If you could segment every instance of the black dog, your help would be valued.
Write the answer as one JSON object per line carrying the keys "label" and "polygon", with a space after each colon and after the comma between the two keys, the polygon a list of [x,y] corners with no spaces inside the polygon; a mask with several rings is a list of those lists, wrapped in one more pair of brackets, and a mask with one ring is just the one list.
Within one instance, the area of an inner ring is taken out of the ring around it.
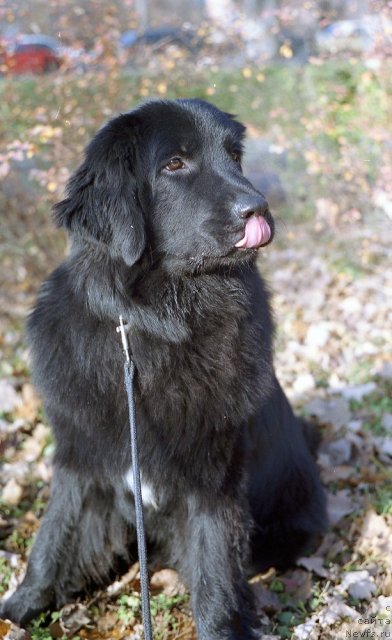
{"label": "black dog", "polygon": [[116,329],[120,313],[130,325],[129,336],[137,371],[136,402],[146,527],[151,562],[175,567],[191,590],[194,615],[200,640],[253,639],[256,622],[246,576],[270,566],[286,567],[325,526],[324,496],[302,429],[275,377],[272,361],[273,326],[266,289],[255,266],[257,249],[272,240],[274,225],[266,201],[241,174],[241,151],[244,126],[212,105],[196,100],[151,102],[108,123],[88,145],[84,162],[69,181],[67,198],[55,207],[55,221],[69,230],[73,242],[69,256],[44,284],[29,322],[33,374],[55,434],[56,448],[52,496],[29,561],[26,577],[16,593],[2,605],[1,615],[22,623],[50,605],[60,606],[82,591],[106,583],[136,557],[127,401],[123,383],[123,353]]}

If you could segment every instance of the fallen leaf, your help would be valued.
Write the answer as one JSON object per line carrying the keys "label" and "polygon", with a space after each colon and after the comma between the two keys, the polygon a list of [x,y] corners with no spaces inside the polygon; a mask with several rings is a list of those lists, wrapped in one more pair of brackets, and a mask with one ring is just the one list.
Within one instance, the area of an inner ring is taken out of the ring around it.
{"label": "fallen leaf", "polygon": [[306,601],[311,597],[312,587],[312,577],[309,571],[306,571],[302,569],[294,569],[287,577],[281,578],[286,587],[286,593],[290,596],[290,600],[296,603],[302,601]]}
{"label": "fallen leaf", "polygon": [[306,345],[313,348],[323,348],[327,344],[330,334],[331,328],[330,323],[326,322],[321,322],[313,324],[308,328],[305,340]]}
{"label": "fallen leaf", "polygon": [[35,475],[46,483],[49,483],[52,477],[53,473],[53,468],[50,460],[40,460],[35,467]]}
{"label": "fallen leaf", "polygon": [[356,599],[369,601],[376,590],[376,585],[374,579],[367,570],[362,570],[358,571],[354,571],[345,573],[341,584],[337,587],[340,592],[346,591],[352,597]]}
{"label": "fallen leaf", "polygon": [[308,392],[314,389],[316,385],[315,386],[315,381],[313,375],[308,372],[299,373],[296,378],[293,384],[293,392],[300,395]]}
{"label": "fallen leaf", "polygon": [[110,611],[102,614],[97,623],[97,629],[100,634],[106,633],[117,628],[119,619],[118,620],[118,615],[117,611]]}
{"label": "fallen leaf", "polygon": [[382,364],[380,370],[376,373],[381,377],[387,379],[391,379],[392,377],[392,362],[388,361],[383,363]]}
{"label": "fallen leaf", "polygon": [[345,398],[339,397],[331,399],[325,399],[317,398],[313,400],[304,407],[305,411],[310,415],[317,417],[322,423],[330,423],[337,429],[345,425],[349,422],[351,415],[348,402]]}
{"label": "fallen leaf", "polygon": [[376,437],[372,439],[378,453],[385,463],[391,462],[387,459],[392,457],[392,437]]}
{"label": "fallen leaf", "polygon": [[21,402],[21,398],[15,390],[13,386],[6,380],[0,380],[0,412],[5,413],[10,413],[15,410],[16,407],[20,406]]}
{"label": "fallen leaf", "polygon": [[30,462],[37,460],[37,459],[46,445],[50,431],[49,427],[41,423],[39,423],[35,428],[32,435],[25,440],[23,444],[23,455],[24,459]]}
{"label": "fallen leaf", "polygon": [[318,461],[322,469],[322,476],[324,483],[336,482],[338,480],[346,480],[352,477],[355,473],[355,468],[351,466],[345,465],[334,466],[330,466],[328,457],[319,456]]}
{"label": "fallen leaf", "polygon": [[60,618],[51,624],[49,628],[53,637],[56,638],[62,638],[64,635],[71,636],[84,626],[91,624],[91,617],[86,606],[79,603],[75,604],[70,604],[63,607],[60,614]]}
{"label": "fallen leaf", "polygon": [[23,489],[14,478],[11,478],[6,484],[3,489],[1,496],[3,502],[9,505],[15,506],[19,504],[21,500],[23,493]]}
{"label": "fallen leaf", "polygon": [[350,460],[352,451],[351,443],[345,438],[341,438],[327,444],[325,448],[325,451],[328,455],[333,466],[342,465],[340,464],[346,463]]}
{"label": "fallen leaf", "polygon": [[339,620],[345,618],[350,618],[354,620],[358,619],[359,613],[353,608],[345,604],[340,595],[334,594],[328,598],[328,604],[317,615],[319,622],[321,626],[329,626],[336,623]]}
{"label": "fallen leaf", "polygon": [[382,560],[392,557],[392,527],[388,525],[384,517],[375,513],[373,510],[367,513],[363,523],[359,538],[354,549],[365,556],[374,555]]}
{"label": "fallen leaf", "polygon": [[381,421],[381,425],[387,432],[392,434],[392,413],[383,413]]}
{"label": "fallen leaf", "polygon": [[135,562],[130,568],[124,575],[122,575],[120,579],[114,582],[107,587],[107,592],[111,597],[124,590],[125,587],[134,581],[139,572],[139,562]]}
{"label": "fallen leaf", "polygon": [[[383,596],[383,595],[378,597],[375,603],[374,609],[375,613],[386,614],[390,613],[392,610],[392,596]],[[391,615],[389,615],[389,618],[391,618]]]}
{"label": "fallen leaf", "polygon": [[25,630],[20,628],[16,625],[10,622],[7,622],[0,620],[0,638],[3,640],[31,640],[31,636],[29,632]]}
{"label": "fallen leaf", "polygon": [[353,386],[349,386],[342,390],[342,394],[346,399],[350,400],[354,400],[360,402],[363,398],[371,393],[377,389],[377,385],[373,382],[368,382],[368,383],[360,385]]}
{"label": "fallen leaf", "polygon": [[33,422],[36,418],[39,410],[41,406],[41,400],[37,395],[34,388],[30,383],[25,383],[22,388],[21,398],[16,413],[18,417]]}
{"label": "fallen leaf", "polygon": [[155,589],[167,596],[173,596],[185,593],[186,589],[179,579],[178,573],[171,569],[163,569],[156,572],[152,575],[150,582],[151,589]]}
{"label": "fallen leaf", "polygon": [[293,639],[302,640],[318,640],[319,636],[317,623],[315,619],[311,618],[304,623],[295,627],[293,631]]}
{"label": "fallen leaf", "polygon": [[329,572],[323,565],[323,558],[316,556],[312,556],[308,557],[304,557],[297,560],[297,564],[312,572],[321,577],[325,578],[329,576]]}
{"label": "fallen leaf", "polygon": [[0,422],[0,435],[4,434],[9,436],[10,434],[15,433],[21,429],[25,426],[25,421],[20,419],[18,419],[10,423],[8,420],[5,420],[1,419]]}
{"label": "fallen leaf", "polygon": [[266,587],[260,582],[256,582],[251,584],[251,588],[254,595],[256,604],[256,608],[258,615],[265,613],[270,615],[282,610],[282,605],[278,596],[278,595]]}
{"label": "fallen leaf", "polygon": [[329,522],[331,526],[335,525],[345,516],[353,512],[355,508],[354,502],[349,495],[349,492],[346,490],[342,490],[334,494],[328,493],[327,498],[327,510]]}
{"label": "fallen leaf", "polygon": [[359,432],[362,428],[363,422],[362,420],[350,420],[347,425],[347,429],[351,432],[355,433]]}

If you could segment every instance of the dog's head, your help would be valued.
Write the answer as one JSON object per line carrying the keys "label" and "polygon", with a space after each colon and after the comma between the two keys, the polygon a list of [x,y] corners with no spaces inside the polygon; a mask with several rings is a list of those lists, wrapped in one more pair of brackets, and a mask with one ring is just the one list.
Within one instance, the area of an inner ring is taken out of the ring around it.
{"label": "dog's head", "polygon": [[156,262],[166,262],[168,268],[186,270],[247,259],[260,247],[271,241],[273,234],[273,221],[264,198],[243,175],[241,168],[242,144],[245,128],[228,114],[201,100],[151,101],[134,111],[111,120],[96,136],[87,148],[84,162],[69,181],[66,199],[55,206],[54,215],[58,224],[69,229],[72,234],[107,245],[112,255],[123,259],[129,267],[137,262],[145,252]]}

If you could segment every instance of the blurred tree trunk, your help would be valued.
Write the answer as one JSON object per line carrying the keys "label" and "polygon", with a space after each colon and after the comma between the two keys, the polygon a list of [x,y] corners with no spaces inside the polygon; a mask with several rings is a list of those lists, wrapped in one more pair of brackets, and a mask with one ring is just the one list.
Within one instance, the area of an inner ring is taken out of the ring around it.
{"label": "blurred tree trunk", "polygon": [[140,31],[144,31],[148,29],[149,23],[149,11],[148,0],[135,0],[135,6],[139,20],[139,27]]}

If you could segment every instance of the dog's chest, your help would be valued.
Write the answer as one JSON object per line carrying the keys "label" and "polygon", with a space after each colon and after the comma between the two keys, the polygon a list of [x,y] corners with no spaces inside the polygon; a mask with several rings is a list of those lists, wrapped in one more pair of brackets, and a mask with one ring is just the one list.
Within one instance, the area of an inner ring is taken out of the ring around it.
{"label": "dog's chest", "polygon": [[[240,463],[242,452],[242,427],[258,410],[270,391],[272,376],[272,330],[267,299],[262,289],[257,290],[257,280],[254,289],[238,279],[222,283],[221,279],[214,279],[210,286],[198,289],[196,302],[187,295],[177,299],[188,314],[177,313],[178,306],[165,300],[165,310],[172,310],[170,317],[184,322],[186,337],[181,334],[177,342],[141,332],[133,337],[132,344],[137,373],[136,386],[136,406],[139,429],[142,473],[157,493],[163,486],[168,493],[181,477],[190,486],[220,487]],[[258,309],[255,297],[265,301]]]}
{"label": "dog's chest", "polygon": [[[141,477],[141,490],[143,505],[148,508],[158,509],[158,499],[154,490],[151,484],[150,484]],[[134,479],[133,468],[131,467],[125,475],[124,478],[124,482],[126,489],[130,491],[133,495],[135,493],[134,486],[135,486]]]}
{"label": "dog's chest", "polygon": [[149,345],[148,350],[153,367],[147,366],[140,374],[142,403],[152,419],[184,426],[193,425],[195,429],[209,424],[217,428],[242,421],[255,411],[260,404],[263,395],[264,379],[267,383],[269,364],[269,359],[263,352],[268,350],[267,337],[263,335],[262,327],[246,318],[226,317],[223,309],[221,314],[207,319],[193,330],[190,340],[183,344]]}

